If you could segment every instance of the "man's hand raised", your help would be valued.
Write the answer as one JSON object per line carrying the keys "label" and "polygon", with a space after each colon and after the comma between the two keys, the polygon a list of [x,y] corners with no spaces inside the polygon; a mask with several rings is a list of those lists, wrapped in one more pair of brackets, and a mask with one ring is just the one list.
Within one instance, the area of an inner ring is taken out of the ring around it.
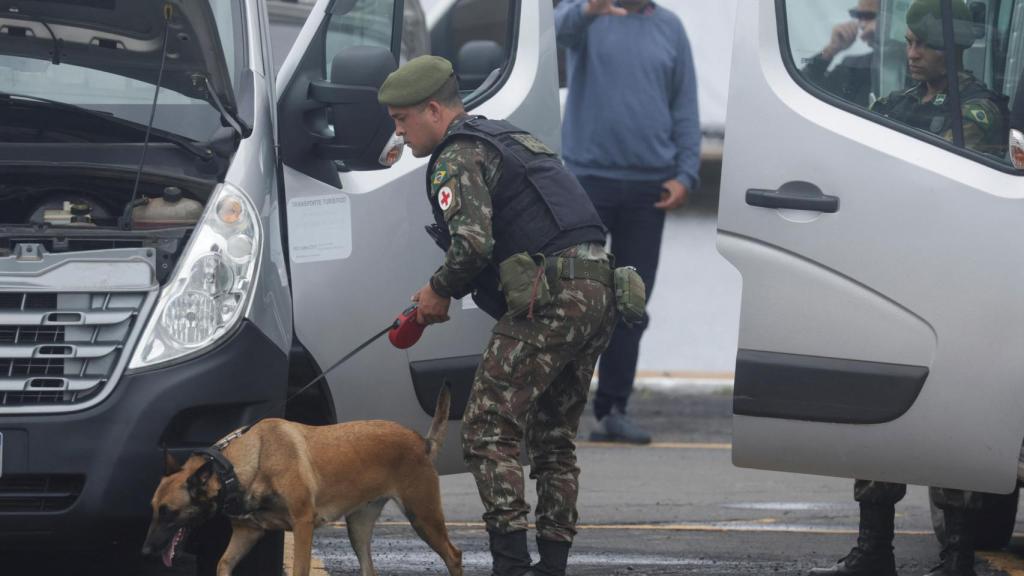
{"label": "man's hand raised", "polygon": [[629,13],[625,8],[619,7],[613,5],[613,0],[588,0],[583,7],[583,15],[592,16],[612,15],[615,16],[625,16]]}
{"label": "man's hand raised", "polygon": [[829,44],[821,51],[822,56],[827,60],[831,61],[837,54],[849,48],[856,41],[859,29],[859,25],[857,21],[849,21],[837,25],[833,28]]}

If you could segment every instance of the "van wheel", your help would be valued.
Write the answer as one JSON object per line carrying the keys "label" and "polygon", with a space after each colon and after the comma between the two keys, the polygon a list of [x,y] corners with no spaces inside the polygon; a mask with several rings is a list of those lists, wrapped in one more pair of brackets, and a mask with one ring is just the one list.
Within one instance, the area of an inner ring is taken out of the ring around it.
{"label": "van wheel", "polygon": [[[216,576],[217,564],[230,539],[231,529],[230,523],[224,516],[218,516],[208,522],[189,536],[191,548],[195,555],[195,576]],[[284,534],[280,531],[266,533],[238,565],[233,572],[233,576],[283,576],[283,556]]]}
{"label": "van wheel", "polygon": [[[982,495],[983,499],[982,507],[979,513],[975,536],[975,548],[983,550],[997,550],[1006,547],[1012,536],[1015,525],[1019,498],[1019,485],[1012,493],[1005,495],[986,493]],[[945,546],[945,530],[943,512],[935,505],[929,494],[929,499],[933,529],[940,545]]]}

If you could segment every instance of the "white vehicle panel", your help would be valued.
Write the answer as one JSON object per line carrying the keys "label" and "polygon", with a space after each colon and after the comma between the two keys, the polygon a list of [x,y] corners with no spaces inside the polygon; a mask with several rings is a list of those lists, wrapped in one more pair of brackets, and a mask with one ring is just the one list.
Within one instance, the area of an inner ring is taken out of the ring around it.
{"label": "white vehicle panel", "polygon": [[[443,254],[430,240],[423,227],[433,221],[426,195],[426,158],[413,158],[408,148],[403,158],[389,170],[341,173],[341,191],[285,165],[283,173],[289,203],[315,197],[344,194],[349,199],[351,214],[351,253],[346,257],[309,263],[291,260],[296,335],[324,369],[390,323],[410,302],[410,296],[423,286],[443,259]],[[453,301],[449,323],[428,327],[421,341],[408,351],[396,350],[383,338],[328,375],[338,421],[381,418],[398,421],[424,434],[431,422],[416,396],[410,372],[410,362],[480,356],[494,321],[480,310]],[[518,43],[510,76],[497,93],[469,112],[495,118],[505,118],[556,146],[559,141],[557,82],[552,8],[546,3],[519,1]],[[278,90],[288,85],[304,46],[308,45],[319,25],[314,21],[324,13],[322,1],[314,9],[279,74]],[[442,473],[463,471],[459,422],[453,422],[437,467]]]}
{"label": "white vehicle panel", "polygon": [[[999,492],[1010,492],[1017,478],[1017,459],[1024,433],[1023,356],[1017,353],[1024,344],[1024,302],[1018,295],[1024,280],[1024,256],[1020,250],[1024,190],[1018,178],[827,104],[797,84],[782,62],[774,1],[762,0],[755,9],[738,14],[731,78],[727,142],[719,214],[719,250],[744,276],[739,349],[836,359],[927,367],[927,377],[915,401],[903,415],[883,423],[857,424],[737,415],[734,420],[734,462],[739,466]],[[797,181],[813,182],[823,193],[840,197],[840,209],[834,214],[807,213],[796,219],[791,212],[748,205],[745,200],[748,189],[772,189]]]}

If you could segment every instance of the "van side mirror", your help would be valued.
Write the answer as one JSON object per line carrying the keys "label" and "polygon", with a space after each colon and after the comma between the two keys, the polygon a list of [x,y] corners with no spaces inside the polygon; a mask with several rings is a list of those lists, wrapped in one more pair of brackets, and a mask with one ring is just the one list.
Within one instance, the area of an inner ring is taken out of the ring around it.
{"label": "van side mirror", "polygon": [[1009,139],[1009,148],[1010,158],[1015,168],[1019,170],[1024,170],[1024,134],[1021,130],[1015,129],[1011,129]]}
{"label": "van side mirror", "polygon": [[333,132],[326,133],[316,145],[315,150],[321,157],[343,161],[347,168],[357,170],[369,170],[387,168],[381,162],[382,153],[394,134],[394,124],[386,108],[377,101],[378,90],[389,74],[398,68],[389,49],[375,46],[356,45],[345,48],[336,55],[332,63],[329,81],[318,80],[310,82],[309,99],[329,107]]}

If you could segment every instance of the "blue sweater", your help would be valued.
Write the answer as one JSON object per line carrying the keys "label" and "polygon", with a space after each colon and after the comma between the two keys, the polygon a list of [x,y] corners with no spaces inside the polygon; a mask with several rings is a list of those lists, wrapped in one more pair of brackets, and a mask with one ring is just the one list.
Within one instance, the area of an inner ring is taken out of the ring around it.
{"label": "blue sweater", "polygon": [[592,176],[633,181],[679,179],[691,192],[697,190],[701,138],[694,67],[689,42],[681,21],[674,13],[653,4],[645,11],[625,16],[586,17],[582,11],[588,0],[563,0],[555,10],[557,41],[566,51],[569,88],[563,123],[563,156],[567,166],[578,176]]}

